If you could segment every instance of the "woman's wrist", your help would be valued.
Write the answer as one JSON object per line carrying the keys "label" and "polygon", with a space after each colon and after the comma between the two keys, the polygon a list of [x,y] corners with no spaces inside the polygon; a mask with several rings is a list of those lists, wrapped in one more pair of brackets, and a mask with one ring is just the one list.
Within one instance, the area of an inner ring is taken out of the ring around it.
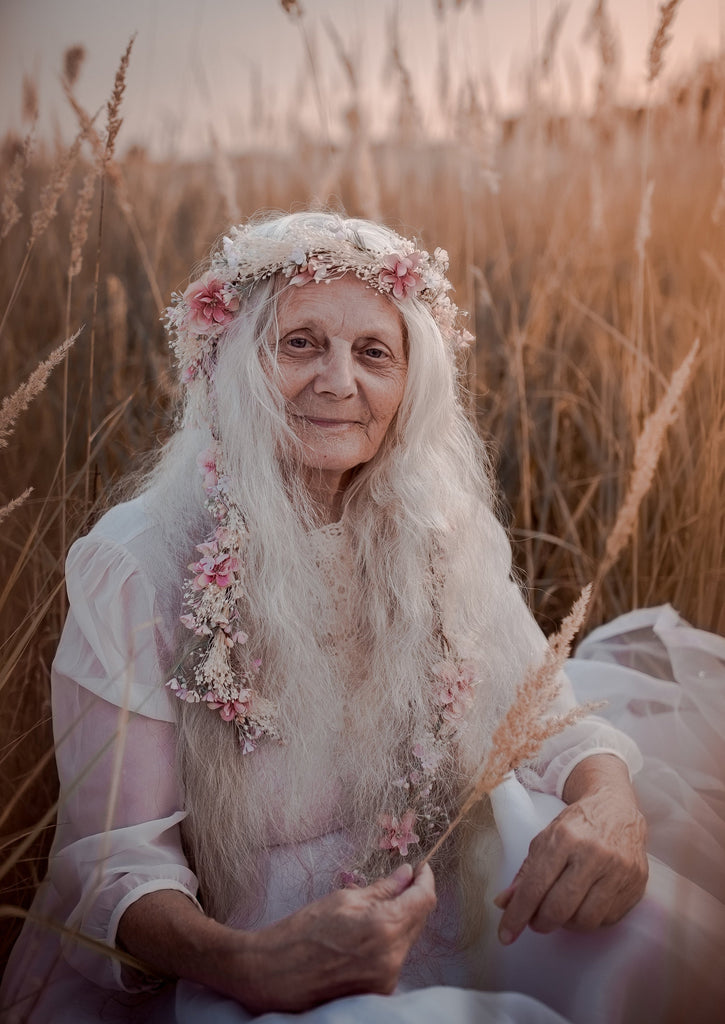
{"label": "woman's wrist", "polygon": [[206,985],[226,994],[238,994],[237,974],[247,958],[250,935],[222,924],[207,916],[182,893],[174,890],[164,890],[143,896],[126,910],[119,923],[117,938],[119,945],[157,975],[169,978],[182,978]]}
{"label": "woman's wrist", "polygon": [[632,801],[636,804],[636,800],[630,777],[628,766],[623,759],[612,753],[598,753],[587,757],[575,765],[565,782],[562,795],[565,803],[570,804],[604,788],[612,787],[631,797]]}

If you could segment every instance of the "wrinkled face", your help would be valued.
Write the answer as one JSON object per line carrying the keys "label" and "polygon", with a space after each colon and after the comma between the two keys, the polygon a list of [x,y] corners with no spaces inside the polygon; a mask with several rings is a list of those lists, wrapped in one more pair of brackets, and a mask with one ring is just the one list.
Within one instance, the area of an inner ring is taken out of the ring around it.
{"label": "wrinkled face", "polygon": [[303,463],[308,469],[322,474],[332,488],[343,486],[350,471],[375,456],[402,400],[408,370],[400,314],[388,298],[365,285],[350,273],[337,280],[288,288],[280,296],[278,306],[278,382],[286,403],[288,421],[303,444]]}

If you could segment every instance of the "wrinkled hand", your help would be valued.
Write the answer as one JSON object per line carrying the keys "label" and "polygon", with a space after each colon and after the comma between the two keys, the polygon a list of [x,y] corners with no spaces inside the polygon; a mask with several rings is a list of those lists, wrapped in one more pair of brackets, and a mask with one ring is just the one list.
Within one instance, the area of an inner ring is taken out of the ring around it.
{"label": "wrinkled hand", "polygon": [[499,924],[499,939],[505,945],[515,941],[527,925],[537,932],[548,933],[560,927],[588,930],[618,921],[643,895],[649,873],[645,850],[646,824],[640,812],[624,765],[611,755],[599,755],[581,762],[570,776],[564,795],[570,803],[530,844],[528,855],[510,886],[497,896],[494,902],[504,913]]}
{"label": "wrinkled hand", "polygon": [[224,988],[247,1008],[256,1013],[271,1010],[304,1010],[334,998],[368,992],[388,994],[396,987],[402,965],[435,904],[434,879],[428,865],[414,875],[410,866],[404,865],[389,876],[363,889],[346,889],[328,895],[272,926],[247,935],[246,949],[236,957],[236,964],[230,964],[235,975]]}

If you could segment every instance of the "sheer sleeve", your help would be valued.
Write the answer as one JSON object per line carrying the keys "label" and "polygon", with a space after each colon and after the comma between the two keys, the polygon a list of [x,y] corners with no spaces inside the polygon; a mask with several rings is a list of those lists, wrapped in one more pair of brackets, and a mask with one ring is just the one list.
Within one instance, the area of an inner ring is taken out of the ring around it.
{"label": "sheer sleeve", "polygon": [[[195,901],[197,882],[182,852],[179,824],[184,817],[183,800],[175,768],[175,729],[168,695],[163,686],[158,652],[164,629],[157,614],[153,587],[136,558],[123,545],[92,535],[74,545],[66,565],[70,609],[52,671],[53,712],[57,762],[61,788],[56,836],[49,866],[49,878],[67,927],[113,947],[121,914],[143,894],[162,889],[177,889]],[[73,938],[64,938],[63,951],[71,966],[99,986],[134,990],[148,986],[141,977],[125,970],[113,959],[93,951]]]}

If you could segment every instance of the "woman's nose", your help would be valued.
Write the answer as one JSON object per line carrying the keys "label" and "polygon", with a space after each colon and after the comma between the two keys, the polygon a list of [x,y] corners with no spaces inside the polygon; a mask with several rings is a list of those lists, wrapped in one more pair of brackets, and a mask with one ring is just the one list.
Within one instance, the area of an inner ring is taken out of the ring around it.
{"label": "woman's nose", "polygon": [[333,343],[325,354],[317,373],[314,383],[315,392],[321,394],[330,394],[337,398],[345,398],[353,396],[357,390],[354,357],[352,352],[348,345],[336,347]]}

